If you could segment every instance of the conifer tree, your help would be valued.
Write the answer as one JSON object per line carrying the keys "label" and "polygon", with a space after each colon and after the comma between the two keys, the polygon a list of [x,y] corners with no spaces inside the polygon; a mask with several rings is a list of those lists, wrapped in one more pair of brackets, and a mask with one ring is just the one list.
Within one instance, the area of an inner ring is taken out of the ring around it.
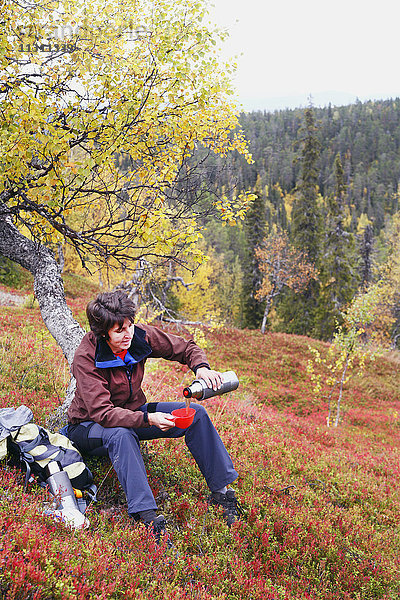
{"label": "conifer tree", "polygon": [[[318,205],[318,176],[317,163],[319,156],[320,143],[317,137],[317,130],[311,105],[305,110],[301,154],[300,158],[301,168],[301,179],[298,186],[293,208],[291,222],[291,237],[293,245],[299,250],[303,252],[307,260],[314,265],[318,264],[321,235],[321,224],[320,211]],[[295,294],[289,289],[280,307],[279,314],[283,321],[283,329],[290,333],[310,335],[314,327],[315,314],[319,292],[319,282],[313,278],[302,293]]]}
{"label": "conifer tree", "polygon": [[303,127],[303,134],[301,156],[300,160],[301,166],[301,178],[293,207],[292,220],[292,239],[295,246],[307,253],[309,259],[315,262],[319,254],[320,232],[320,213],[317,202],[318,194],[318,175],[317,162],[319,157],[320,147],[320,143],[317,137],[317,129],[312,108],[308,107],[305,111],[304,116],[305,123]]}
{"label": "conifer tree", "polygon": [[266,205],[264,196],[260,188],[256,185],[255,196],[247,211],[244,223],[245,244],[243,261],[242,265],[243,273],[243,306],[242,323],[244,327],[253,328],[258,328],[263,316],[263,307],[259,300],[256,299],[256,294],[260,287],[262,278],[255,253],[255,249],[261,245],[266,233],[266,223],[265,219]]}
{"label": "conifer tree", "polygon": [[361,242],[361,257],[362,261],[361,278],[361,284],[364,289],[368,287],[372,280],[372,266],[373,238],[373,228],[369,223],[365,228],[363,236]]}
{"label": "conifer tree", "polygon": [[358,278],[355,266],[355,244],[354,235],[344,227],[344,201],[346,189],[342,164],[338,153],[335,160],[335,175],[336,185],[335,193],[330,195],[327,201],[327,210],[326,228],[322,256],[320,260],[320,279],[321,287],[318,301],[314,334],[318,338],[330,339],[335,331],[337,324],[341,324],[342,318],[342,312],[347,304],[351,301],[355,294],[358,286]]}

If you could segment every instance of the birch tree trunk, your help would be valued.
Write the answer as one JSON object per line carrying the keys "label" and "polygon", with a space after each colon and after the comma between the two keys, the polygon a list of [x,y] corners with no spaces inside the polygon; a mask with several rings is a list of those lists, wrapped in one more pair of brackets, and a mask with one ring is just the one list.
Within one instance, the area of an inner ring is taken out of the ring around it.
{"label": "birch tree trunk", "polygon": [[[64,288],[60,268],[52,252],[47,248],[29,239],[19,232],[9,219],[0,217],[0,254],[19,264],[34,275],[34,292],[38,301],[43,321],[51,334],[61,348],[67,361],[71,366],[74,354],[85,333],[79,324],[73,317],[72,313],[66,302]],[[75,383],[72,378],[61,411],[65,413],[72,399],[75,387]]]}
{"label": "birch tree trunk", "polygon": [[271,307],[272,301],[272,295],[270,295],[267,300],[266,306],[264,312],[261,328],[261,333],[264,334],[265,332],[268,316]]}
{"label": "birch tree trunk", "polygon": [[274,283],[270,293],[267,298],[266,306],[264,312],[261,328],[261,333],[264,334],[265,332],[268,316],[271,309],[272,303],[274,298],[279,292],[281,288],[275,283]]}
{"label": "birch tree trunk", "polygon": [[345,363],[340,382],[339,394],[338,397],[336,415],[335,423],[335,427],[337,427],[339,423],[340,418],[341,402],[342,394],[347,370],[349,361],[349,357],[350,355],[351,354],[347,353]]}

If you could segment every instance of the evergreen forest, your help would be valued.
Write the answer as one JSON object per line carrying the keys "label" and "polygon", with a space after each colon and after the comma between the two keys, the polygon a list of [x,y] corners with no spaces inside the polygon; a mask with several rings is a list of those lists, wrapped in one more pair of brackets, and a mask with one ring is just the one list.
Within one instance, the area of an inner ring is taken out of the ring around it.
{"label": "evergreen forest", "polygon": [[[213,271],[221,310],[235,326],[259,328],[266,310],[265,305],[268,294],[259,291],[267,277],[269,291],[273,285],[271,258],[277,251],[277,240],[285,233],[287,246],[298,251],[297,260],[309,261],[318,273],[302,286],[290,285],[290,277],[281,287],[268,310],[267,329],[307,335],[329,340],[341,319],[341,313],[357,292],[382,279],[390,278],[391,326],[392,338],[396,337],[396,305],[397,295],[394,270],[388,264],[395,256],[398,246],[395,233],[399,199],[400,155],[400,99],[379,101],[359,102],[348,106],[283,110],[272,113],[259,111],[241,114],[240,121],[254,161],[250,164],[236,154],[228,159],[206,157],[206,187],[213,190],[219,198],[233,198],[242,190],[251,190],[254,195],[243,221],[236,227],[225,227],[215,224],[215,220],[204,219],[206,242],[221,265]],[[267,269],[255,250],[263,247],[270,260]]]}

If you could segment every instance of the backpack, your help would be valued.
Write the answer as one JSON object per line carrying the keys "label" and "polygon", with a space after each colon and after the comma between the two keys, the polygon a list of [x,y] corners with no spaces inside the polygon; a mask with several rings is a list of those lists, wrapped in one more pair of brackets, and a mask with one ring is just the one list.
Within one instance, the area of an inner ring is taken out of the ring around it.
{"label": "backpack", "polygon": [[52,433],[46,429],[29,421],[33,418],[32,412],[26,406],[20,406],[17,410],[11,409],[0,409],[0,458],[8,456],[10,463],[26,472],[25,481],[25,488],[34,475],[37,479],[39,484],[45,487],[48,474],[46,467],[50,461],[57,461],[61,468],[67,473],[73,487],[78,490],[85,491],[95,501],[96,488],[93,484],[93,475],[85,463],[82,456],[70,440],[60,433]]}

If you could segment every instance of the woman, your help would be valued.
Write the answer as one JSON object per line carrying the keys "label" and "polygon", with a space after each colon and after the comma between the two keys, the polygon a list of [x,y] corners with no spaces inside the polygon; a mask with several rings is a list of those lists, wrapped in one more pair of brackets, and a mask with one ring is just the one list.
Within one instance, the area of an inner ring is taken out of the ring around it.
{"label": "woman", "polygon": [[124,292],[110,292],[101,294],[87,305],[87,315],[91,331],[85,335],[74,356],[72,372],[76,380],[76,393],[68,411],[68,436],[84,454],[109,456],[126,495],[129,513],[135,521],[141,521],[159,538],[165,530],[165,518],[155,512],[157,507],[149,485],[140,449],[140,441],[158,438],[175,438],[183,436],[211,491],[210,503],[222,506],[229,526],[238,518],[238,505],[233,490],[226,488],[238,475],[221,440],[202,405],[192,405],[196,412],[192,425],[185,430],[175,427],[172,410],[182,407],[184,403],[166,402],[147,402],[142,387],[146,358],[161,358],[177,361],[190,367],[198,379],[202,378],[216,391],[222,384],[221,374],[211,369],[204,352],[194,342],[168,333],[150,325],[134,325],[135,306]]}

